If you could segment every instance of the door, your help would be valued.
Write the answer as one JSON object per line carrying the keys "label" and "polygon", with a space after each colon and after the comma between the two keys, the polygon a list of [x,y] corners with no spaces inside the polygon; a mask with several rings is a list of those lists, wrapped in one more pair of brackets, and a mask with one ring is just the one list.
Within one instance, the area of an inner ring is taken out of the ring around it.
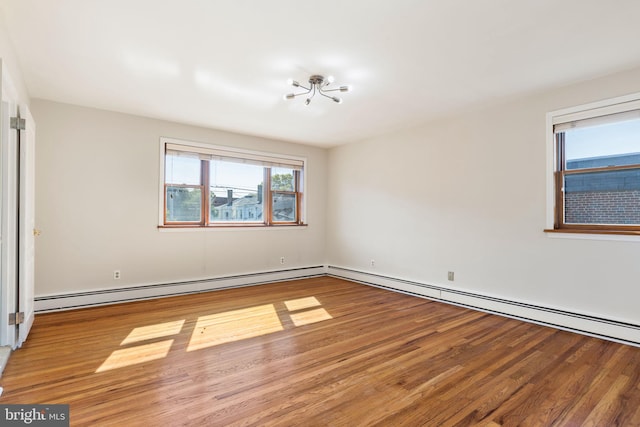
{"label": "door", "polygon": [[4,100],[1,105],[0,126],[0,177],[1,189],[0,230],[1,234],[0,257],[0,344],[14,348],[21,346],[26,339],[34,319],[34,266],[35,246],[34,242],[35,196],[35,127],[33,119],[26,106],[18,108],[15,102]]}
{"label": "door", "polygon": [[18,164],[17,141],[17,132],[10,127],[10,119],[18,114],[15,103],[5,101],[4,80],[3,75],[3,101],[1,107],[0,130],[0,142],[1,196],[0,227],[1,236],[0,259],[0,292],[1,296],[0,325],[0,345],[15,347],[17,342],[16,326],[9,321],[10,315],[17,312],[17,270],[18,258],[17,207],[18,203],[17,184],[17,168]]}
{"label": "door", "polygon": [[26,339],[34,320],[34,293],[35,237],[38,232],[35,227],[35,123],[27,107],[22,105],[19,109],[19,117],[24,120],[24,126],[20,126],[18,139],[19,143],[19,217],[19,242],[18,283],[17,306],[22,318],[18,325],[18,339],[17,346],[21,346]]}

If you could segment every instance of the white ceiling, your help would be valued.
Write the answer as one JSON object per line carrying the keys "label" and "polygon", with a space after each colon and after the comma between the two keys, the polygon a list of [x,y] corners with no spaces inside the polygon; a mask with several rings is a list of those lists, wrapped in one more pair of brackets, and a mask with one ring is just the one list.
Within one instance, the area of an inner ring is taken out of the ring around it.
{"label": "white ceiling", "polygon": [[[333,146],[381,134],[493,100],[565,84],[640,66],[640,0],[327,0],[319,2],[293,0],[0,0],[5,23],[31,97],[81,105],[321,146]],[[285,84],[288,77],[305,83],[311,74],[334,75],[338,85],[351,84],[353,89],[340,105],[318,97],[306,108],[303,97],[289,102],[281,97],[293,89]]]}

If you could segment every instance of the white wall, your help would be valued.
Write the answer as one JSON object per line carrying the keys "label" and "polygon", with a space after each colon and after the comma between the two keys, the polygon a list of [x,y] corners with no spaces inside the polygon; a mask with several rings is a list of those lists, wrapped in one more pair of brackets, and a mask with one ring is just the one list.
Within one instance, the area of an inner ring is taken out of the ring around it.
{"label": "white wall", "polygon": [[[640,91],[640,69],[554,90],[472,109],[456,116],[359,143],[330,149],[329,162],[327,229],[327,258],[331,265],[512,300],[639,324],[640,276],[640,241],[604,241],[549,238],[545,233],[546,174],[546,145],[545,114],[550,111]],[[455,271],[455,282],[447,281],[447,271]]]}
{"label": "white wall", "polygon": [[0,7],[0,58],[2,61],[2,73],[5,74],[4,78],[6,79],[8,73],[9,79],[19,103],[28,105],[30,101],[29,96],[22,77],[21,71],[19,68],[14,49],[7,34],[4,13]]}
{"label": "white wall", "polygon": [[[37,240],[36,273],[36,296],[189,280],[325,264],[326,150],[312,147],[194,127],[128,115],[34,99],[31,108],[37,124],[36,222],[42,233]],[[307,189],[307,227],[279,229],[173,231],[158,231],[159,191],[159,140],[162,136],[306,157],[308,161],[306,173]],[[112,272],[121,270],[122,278],[114,281]],[[280,256],[286,256],[287,263],[282,267],[279,263]]]}

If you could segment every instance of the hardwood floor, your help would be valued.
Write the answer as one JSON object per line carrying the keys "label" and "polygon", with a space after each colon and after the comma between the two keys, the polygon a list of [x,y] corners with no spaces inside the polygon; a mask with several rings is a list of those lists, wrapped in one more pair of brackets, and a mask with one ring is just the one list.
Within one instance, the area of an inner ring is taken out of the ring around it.
{"label": "hardwood floor", "polygon": [[13,354],[0,381],[5,390],[0,403],[70,403],[71,425],[220,426],[251,425],[296,426],[455,426],[459,425],[504,426],[640,426],[640,349],[331,278],[323,277],[303,280],[65,312],[38,315],[26,345]]}

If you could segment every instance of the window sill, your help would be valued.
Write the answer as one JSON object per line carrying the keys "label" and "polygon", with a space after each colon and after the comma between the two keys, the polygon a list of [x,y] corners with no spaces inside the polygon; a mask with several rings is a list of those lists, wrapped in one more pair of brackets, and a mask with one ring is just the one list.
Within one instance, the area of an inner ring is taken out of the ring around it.
{"label": "window sill", "polygon": [[159,231],[163,232],[168,231],[179,231],[222,230],[262,230],[290,228],[304,228],[308,227],[308,224],[276,224],[272,225],[256,224],[239,224],[217,225],[208,226],[192,225],[160,225],[157,227]]}
{"label": "window sill", "polygon": [[578,239],[587,240],[623,241],[629,241],[640,242],[640,231],[613,231],[609,230],[569,229],[544,229],[544,231],[548,237],[553,238]]}

